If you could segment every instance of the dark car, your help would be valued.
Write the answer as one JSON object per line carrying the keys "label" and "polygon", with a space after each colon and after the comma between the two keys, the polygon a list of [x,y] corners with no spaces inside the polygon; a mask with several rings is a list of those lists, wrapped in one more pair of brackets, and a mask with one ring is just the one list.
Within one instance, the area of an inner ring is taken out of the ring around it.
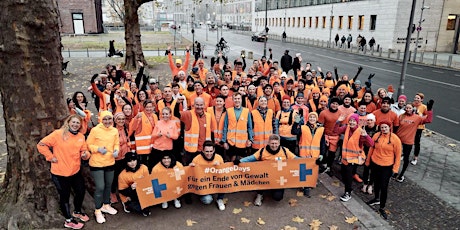
{"label": "dark car", "polygon": [[254,33],[251,38],[253,40],[251,41],[265,42],[268,38],[266,34],[267,33],[261,32],[257,32],[259,33]]}

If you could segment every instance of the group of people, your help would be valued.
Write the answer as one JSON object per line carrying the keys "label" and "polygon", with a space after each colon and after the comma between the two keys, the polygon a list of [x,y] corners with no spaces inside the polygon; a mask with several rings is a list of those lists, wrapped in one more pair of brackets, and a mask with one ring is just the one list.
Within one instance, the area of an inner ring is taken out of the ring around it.
{"label": "group of people", "polygon": [[[368,42],[365,37],[360,34],[359,34],[356,41],[356,44],[362,52],[365,49],[367,44],[369,45],[370,50],[374,50],[374,46],[376,42],[373,36]],[[345,47],[345,42],[347,42],[347,48],[349,49],[353,40],[353,37],[350,33],[347,38],[343,34],[341,38],[337,33],[334,39],[336,48],[337,47],[339,46],[339,41],[341,42],[340,44],[340,48]]]}
{"label": "group of people", "polygon": [[[280,63],[264,56],[247,67],[244,56],[231,62],[220,55],[212,60],[210,68],[206,68],[203,59],[195,59],[189,72],[190,52],[187,47],[184,66],[181,58],[174,61],[169,47],[167,51],[171,72],[160,88],[158,79],[146,76],[142,62],[137,74],[122,70],[120,66],[107,65],[105,70],[93,76],[90,81],[99,120],[97,125],[93,125],[85,93],[77,92],[67,100],[70,115],[62,127],[44,138],[37,145],[38,150],[51,164],[52,179],[60,195],[60,206],[65,219],[65,227],[80,229],[89,218],[81,208],[85,191],[84,180],[80,170],[82,160],[89,160],[89,166],[95,185],[94,201],[96,222],[102,223],[106,221],[103,213],[115,215],[118,211],[110,205],[121,201],[125,212],[135,211],[146,216],[150,215],[149,208],[141,209],[136,192],[136,179],[172,168],[200,165],[217,165],[226,162],[234,163],[299,158],[314,158],[322,173],[330,173],[335,160],[340,164],[345,190],[340,200],[345,202],[351,199],[353,180],[363,184],[361,191],[376,195],[368,204],[380,205],[379,212],[386,219],[385,205],[390,177],[402,183],[405,179],[404,173],[410,163],[416,165],[420,149],[420,139],[424,125],[432,120],[433,100],[423,105],[424,95],[418,92],[411,103],[403,94],[394,101],[392,87],[371,89],[373,73],[364,81],[358,79],[363,68],[359,67],[353,79],[346,74],[339,75],[337,67],[323,74],[321,67],[302,62],[300,54],[296,55],[295,66],[286,66],[287,49]],[[283,200],[284,189],[267,191],[258,191],[253,204],[260,206],[266,193],[271,193],[274,200]],[[211,204],[215,198],[218,210],[225,210],[224,194],[199,196],[203,204]],[[181,200],[191,204],[191,193],[173,201],[175,208],[181,208]],[[71,188],[75,191],[74,212],[70,212],[69,197]],[[410,161],[411,146],[415,146],[415,157]],[[310,188],[302,188],[304,195],[310,197]],[[358,176],[357,167],[363,167],[363,176]],[[400,172],[401,153],[405,159]],[[160,207],[169,208],[166,201]]]}

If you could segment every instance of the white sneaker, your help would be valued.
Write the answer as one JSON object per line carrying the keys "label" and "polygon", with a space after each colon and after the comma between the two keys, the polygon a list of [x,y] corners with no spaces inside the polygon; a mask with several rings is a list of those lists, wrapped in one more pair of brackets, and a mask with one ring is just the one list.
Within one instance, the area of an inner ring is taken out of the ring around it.
{"label": "white sneaker", "polygon": [[101,208],[101,210],[100,208],[101,212],[107,213],[113,215],[117,214],[117,210],[112,207],[110,207],[112,206],[108,204],[104,204]]}
{"label": "white sneaker", "polygon": [[367,189],[368,185],[363,185],[362,189],[360,190],[364,193],[367,193]]}
{"label": "white sneaker", "polygon": [[100,209],[96,209],[94,213],[96,218],[97,223],[101,224],[105,222],[106,222],[105,218]]}
{"label": "white sneaker", "polygon": [[174,203],[175,208],[179,209],[180,207],[181,209],[181,204],[179,200],[177,198],[176,200],[175,198]]}
{"label": "white sneaker", "polygon": [[373,194],[373,186],[372,185],[368,185],[367,192],[370,196],[371,195]]}
{"label": "white sneaker", "polygon": [[161,205],[162,209],[167,209],[168,207],[168,202],[163,202]]}
{"label": "white sneaker", "polygon": [[417,159],[413,159],[410,163],[413,165],[416,165],[417,163]]}
{"label": "white sneaker", "polygon": [[254,205],[256,206],[260,206],[262,205],[263,195],[261,194],[257,194],[257,195],[254,201]]}
{"label": "white sneaker", "polygon": [[225,209],[225,205],[223,200],[222,199],[218,199],[216,202],[219,210],[222,211],[226,210]]}

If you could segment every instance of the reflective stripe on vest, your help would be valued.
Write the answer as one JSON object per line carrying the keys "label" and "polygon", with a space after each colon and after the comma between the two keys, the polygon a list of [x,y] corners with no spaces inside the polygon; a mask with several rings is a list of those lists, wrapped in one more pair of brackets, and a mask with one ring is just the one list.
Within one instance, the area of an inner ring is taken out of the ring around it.
{"label": "reflective stripe on vest", "polygon": [[[195,110],[191,110],[190,113],[191,113],[192,121],[191,126],[189,130],[185,130],[184,135],[184,149],[188,152],[196,152],[198,151],[199,131],[200,127],[198,118],[195,112]],[[209,113],[205,112],[206,120],[206,135],[205,139],[207,140],[211,140],[211,116]]]}
{"label": "reflective stripe on vest", "polygon": [[359,141],[361,134],[361,128],[359,127],[355,130],[351,136],[350,138],[349,134],[351,128],[347,127],[345,133],[343,141],[342,150],[342,162],[347,163],[352,163],[356,164],[360,163],[359,161],[359,157],[361,157],[365,160],[365,154],[363,150],[359,146]]}
{"label": "reflective stripe on vest", "polygon": [[234,109],[233,107],[227,110],[228,121],[227,140],[229,144],[238,148],[246,148],[246,143],[248,139],[248,135],[247,124],[249,116],[249,109],[247,108],[242,108],[242,110],[239,118],[237,121]]}
{"label": "reflective stripe on vest", "polygon": [[252,116],[254,125],[253,129],[254,131],[254,141],[252,145],[252,148],[256,149],[260,149],[268,144],[268,140],[270,135],[273,134],[273,110],[269,109],[267,109],[265,121],[259,111],[257,109],[252,111],[251,112]]}
{"label": "reflective stripe on vest", "polygon": [[[151,150],[151,143],[152,145],[151,138],[151,134],[153,130],[154,127],[149,120],[149,119],[145,114],[144,112],[141,112],[142,116],[141,125],[142,125],[141,132],[135,135],[136,152],[139,154],[150,154]],[[155,113],[151,115],[154,116],[154,122],[155,120]]]}
{"label": "reflective stripe on vest", "polygon": [[[279,121],[279,135],[282,137],[288,138],[292,138],[296,136],[294,135],[292,135],[291,132],[292,128],[292,124],[289,124],[289,117],[291,114],[291,112],[287,112],[279,111],[277,115],[277,117]],[[292,116],[294,116],[296,112],[292,112]],[[292,119],[292,123],[294,123],[293,118]]]}
{"label": "reflective stripe on vest", "polygon": [[314,135],[312,137],[311,129],[307,126],[302,124],[301,129],[302,134],[299,141],[299,155],[303,157],[318,157],[320,154],[320,150],[321,140],[324,133],[324,127],[318,127],[316,130]]}

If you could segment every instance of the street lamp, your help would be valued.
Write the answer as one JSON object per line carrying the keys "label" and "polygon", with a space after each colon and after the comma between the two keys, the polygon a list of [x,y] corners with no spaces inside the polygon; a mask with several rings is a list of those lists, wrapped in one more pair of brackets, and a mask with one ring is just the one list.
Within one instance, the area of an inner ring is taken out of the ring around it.
{"label": "street lamp", "polygon": [[268,9],[268,0],[265,0],[265,26],[266,38],[264,40],[264,56],[266,56],[266,46],[268,35],[267,17]]}
{"label": "street lamp", "polygon": [[194,32],[194,20],[195,14],[193,13],[191,14],[192,22],[192,31],[191,29],[192,37],[192,53],[195,54],[195,47],[194,34],[195,30]]}
{"label": "street lamp", "polygon": [[207,3],[205,4],[206,8],[206,18],[205,22],[206,36],[206,41],[208,41],[208,23],[207,25],[208,17],[208,8],[209,4]]}
{"label": "street lamp", "polygon": [[416,59],[417,51],[418,47],[420,31],[422,30],[422,29],[421,25],[423,21],[424,23],[424,19],[422,19],[423,15],[423,11],[426,9],[430,9],[430,7],[424,5],[425,0],[422,1],[422,5],[420,17],[418,24],[418,27],[416,28],[417,32],[416,41],[416,45],[414,51],[414,56],[413,60],[415,63]]}
{"label": "street lamp", "polygon": [[332,32],[333,16],[333,7],[334,5],[332,4],[331,12],[330,21],[329,37],[329,41],[328,48],[331,48],[332,40],[331,41],[332,37]]}
{"label": "street lamp", "polygon": [[409,58],[410,43],[412,31],[411,29],[413,22],[414,18],[414,14],[416,2],[416,0],[412,0],[412,4],[410,16],[409,20],[409,24],[407,30],[406,42],[405,47],[403,62],[401,71],[400,82],[398,89],[398,92],[397,97],[398,97],[403,94],[404,94],[404,88],[405,78],[408,60],[410,57]]}

